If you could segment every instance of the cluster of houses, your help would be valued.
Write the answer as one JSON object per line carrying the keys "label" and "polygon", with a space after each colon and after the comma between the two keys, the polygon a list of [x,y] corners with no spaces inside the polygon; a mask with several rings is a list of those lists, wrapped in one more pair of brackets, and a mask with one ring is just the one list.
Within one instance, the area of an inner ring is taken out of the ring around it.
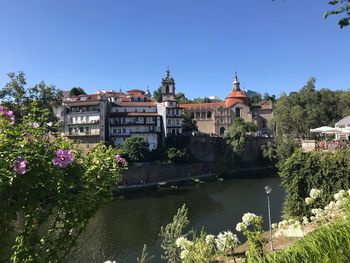
{"label": "cluster of houses", "polygon": [[206,134],[212,136],[222,136],[227,128],[233,123],[236,118],[242,118],[246,121],[255,123],[258,128],[257,136],[271,136],[272,132],[268,125],[268,121],[272,118],[273,108],[271,104],[263,104],[257,107],[249,107],[248,98],[245,92],[241,90],[237,75],[235,75],[232,89],[227,97],[223,102],[215,103],[178,104],[176,100],[175,85],[174,79],[168,69],[161,82],[161,101],[157,102],[151,95],[149,91],[134,89],[126,92],[104,91],[99,91],[95,94],[83,95],[65,98],[62,105],[61,116],[64,134],[68,137],[79,142],[88,148],[104,140],[115,145],[121,145],[128,137],[137,136],[142,137],[148,142],[150,150],[155,149],[158,145],[163,143],[167,136],[182,135],[183,113],[188,112],[197,123],[199,134]]}

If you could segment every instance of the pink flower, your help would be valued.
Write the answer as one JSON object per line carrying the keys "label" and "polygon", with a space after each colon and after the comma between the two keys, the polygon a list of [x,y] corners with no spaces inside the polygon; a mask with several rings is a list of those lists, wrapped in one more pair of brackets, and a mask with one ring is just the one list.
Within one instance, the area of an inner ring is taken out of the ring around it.
{"label": "pink flower", "polygon": [[11,119],[13,121],[15,120],[15,116],[12,111],[7,109],[4,107],[0,105],[0,115],[4,115]]}
{"label": "pink flower", "polygon": [[52,162],[55,166],[59,166],[61,168],[66,168],[69,164],[73,162],[74,159],[72,155],[70,150],[64,150],[58,149],[56,152],[56,156],[52,161]]}
{"label": "pink flower", "polygon": [[119,165],[121,166],[125,166],[127,163],[125,159],[123,158],[118,154],[114,156],[116,157],[115,158]]}
{"label": "pink flower", "polygon": [[18,157],[15,161],[13,165],[13,171],[18,174],[22,175],[26,173],[26,167],[27,161],[22,157]]}

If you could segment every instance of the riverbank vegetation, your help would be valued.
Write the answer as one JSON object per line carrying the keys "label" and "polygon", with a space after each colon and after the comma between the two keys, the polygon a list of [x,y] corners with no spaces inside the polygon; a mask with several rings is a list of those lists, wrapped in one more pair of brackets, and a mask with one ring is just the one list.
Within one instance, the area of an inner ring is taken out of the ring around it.
{"label": "riverbank vegetation", "polygon": [[89,221],[101,206],[112,199],[113,190],[120,179],[119,172],[120,168],[125,165],[125,160],[116,154],[115,149],[100,144],[91,150],[88,155],[84,156],[74,146],[71,141],[60,135],[57,130],[49,120],[50,113],[46,110],[39,109],[37,102],[33,99],[26,115],[18,118],[14,112],[0,105],[0,228],[0,262],[66,262],[80,235],[85,229]]}

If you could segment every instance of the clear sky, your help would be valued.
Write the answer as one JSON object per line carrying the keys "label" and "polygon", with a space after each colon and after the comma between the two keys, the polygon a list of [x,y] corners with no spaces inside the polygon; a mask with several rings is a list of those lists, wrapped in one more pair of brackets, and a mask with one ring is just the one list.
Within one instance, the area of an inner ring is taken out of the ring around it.
{"label": "clear sky", "polygon": [[282,92],[288,92],[300,89],[312,75],[317,79],[317,88],[350,89],[350,27],[342,30],[337,27],[339,17],[323,20],[323,13],[330,8],[325,0],[132,0],[0,0],[0,88],[8,81],[7,73],[21,70],[25,72],[30,85],[43,80],[47,83],[56,85],[58,89],[68,90],[74,86],[81,86],[88,92],[93,92],[99,89],[145,89],[148,85],[152,91],[158,88],[167,66],[171,66],[171,71],[176,83],[177,92],[182,91],[190,98],[215,95],[224,98],[231,88],[234,71],[238,71],[239,79],[242,87],[263,93],[267,92],[278,95]]}

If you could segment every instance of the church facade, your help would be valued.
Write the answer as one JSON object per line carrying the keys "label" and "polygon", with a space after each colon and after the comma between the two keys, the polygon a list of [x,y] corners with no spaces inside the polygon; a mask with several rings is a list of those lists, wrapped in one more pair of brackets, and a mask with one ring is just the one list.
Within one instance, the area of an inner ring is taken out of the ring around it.
{"label": "church facade", "polygon": [[197,121],[198,129],[200,133],[207,134],[214,136],[222,136],[227,129],[233,124],[236,118],[241,118],[246,122],[251,122],[256,124],[258,128],[257,135],[267,137],[272,135],[272,129],[267,126],[273,115],[273,106],[270,104],[263,104],[258,107],[250,107],[248,101],[248,97],[244,91],[240,89],[240,83],[238,80],[237,74],[235,74],[232,89],[226,98],[223,102],[213,103],[180,104],[180,106],[184,111],[189,113],[193,119]]}

